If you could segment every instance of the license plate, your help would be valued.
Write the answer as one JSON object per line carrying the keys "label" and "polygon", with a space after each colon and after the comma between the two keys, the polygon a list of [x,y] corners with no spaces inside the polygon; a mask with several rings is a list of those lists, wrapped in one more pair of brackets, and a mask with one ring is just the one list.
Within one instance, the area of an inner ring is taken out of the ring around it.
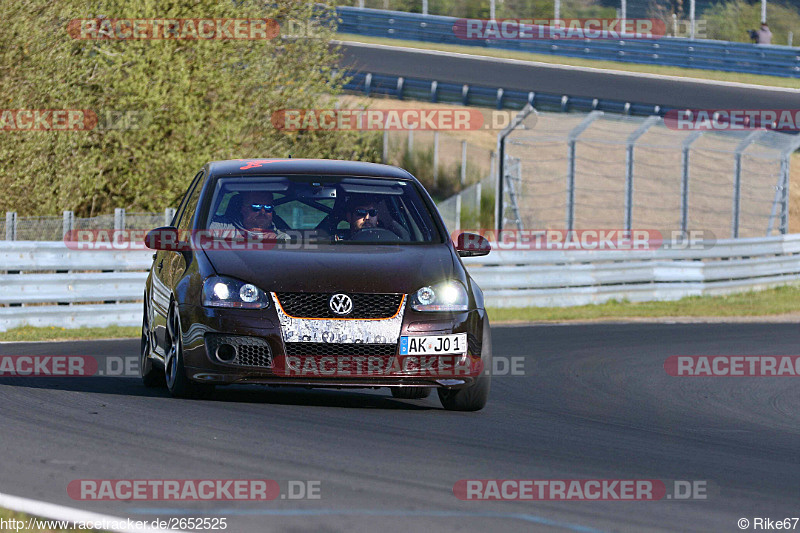
{"label": "license plate", "polygon": [[436,336],[402,336],[400,339],[400,355],[459,354],[465,354],[467,350],[467,346],[466,333]]}

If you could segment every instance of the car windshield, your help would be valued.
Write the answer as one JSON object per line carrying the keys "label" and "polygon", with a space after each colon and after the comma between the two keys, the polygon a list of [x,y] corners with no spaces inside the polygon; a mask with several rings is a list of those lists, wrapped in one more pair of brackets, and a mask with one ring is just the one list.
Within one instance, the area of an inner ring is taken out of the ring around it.
{"label": "car windshield", "polygon": [[319,242],[340,244],[441,243],[443,238],[426,203],[421,197],[418,187],[411,180],[360,177],[302,176],[249,177],[227,177],[218,179],[203,228],[219,234],[230,231],[248,234],[269,234],[286,241]]}

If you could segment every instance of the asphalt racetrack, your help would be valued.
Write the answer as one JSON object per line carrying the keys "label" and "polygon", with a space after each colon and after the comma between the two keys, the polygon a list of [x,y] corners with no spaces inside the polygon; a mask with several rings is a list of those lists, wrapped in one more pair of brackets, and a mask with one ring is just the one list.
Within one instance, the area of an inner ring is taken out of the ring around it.
{"label": "asphalt racetrack", "polygon": [[[170,399],[165,389],[146,389],[137,377],[0,377],[4,443],[0,492],[105,514],[140,519],[179,517],[227,517],[229,531],[407,532],[412,531],[739,531],[738,519],[798,517],[800,513],[800,390],[797,377],[670,377],[662,366],[670,355],[797,355],[800,330],[795,324],[611,324],[493,328],[495,357],[517,358],[523,375],[495,376],[489,405],[479,413],[444,412],[435,394],[425,400],[394,400],[386,390],[342,391],[240,387],[220,389],[207,401]],[[289,481],[319,481],[319,499],[278,499],[267,502],[78,501],[67,496],[68,483],[80,479],[274,479],[286,496]],[[702,483],[705,499],[638,501],[461,501],[454,496],[454,483],[467,479],[662,479],[669,495],[676,480]],[[138,358],[138,340],[0,344],[0,355],[92,355],[103,370],[105,358]]]}
{"label": "asphalt racetrack", "polygon": [[411,77],[524,91],[536,91],[664,106],[674,108],[710,109],[800,109],[800,90],[724,83],[708,80],[646,75],[519,61],[510,61],[456,54],[439,53],[391,46],[378,46],[347,42],[342,45],[341,66],[375,73]]}

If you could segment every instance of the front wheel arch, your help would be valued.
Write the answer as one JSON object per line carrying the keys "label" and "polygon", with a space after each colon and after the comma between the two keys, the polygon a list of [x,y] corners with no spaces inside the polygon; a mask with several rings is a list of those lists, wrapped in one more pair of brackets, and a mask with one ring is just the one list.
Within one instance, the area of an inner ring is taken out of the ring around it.
{"label": "front wheel arch", "polygon": [[188,376],[185,369],[183,357],[183,347],[182,328],[179,309],[173,295],[170,302],[167,320],[167,336],[170,342],[166,348],[164,366],[165,380],[168,390],[173,397],[184,398],[201,398],[206,397],[212,393],[215,385],[194,382]]}

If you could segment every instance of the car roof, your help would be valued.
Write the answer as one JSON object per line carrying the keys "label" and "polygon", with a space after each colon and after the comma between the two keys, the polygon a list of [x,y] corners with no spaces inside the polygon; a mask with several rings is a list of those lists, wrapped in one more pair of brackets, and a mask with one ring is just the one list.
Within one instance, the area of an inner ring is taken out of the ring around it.
{"label": "car roof", "polygon": [[411,174],[404,170],[394,166],[363,162],[322,159],[287,159],[266,158],[262,159],[241,159],[221,161],[215,161],[208,164],[210,175],[218,177],[227,175],[244,176],[284,175],[297,174],[360,176],[393,179],[415,179]]}

